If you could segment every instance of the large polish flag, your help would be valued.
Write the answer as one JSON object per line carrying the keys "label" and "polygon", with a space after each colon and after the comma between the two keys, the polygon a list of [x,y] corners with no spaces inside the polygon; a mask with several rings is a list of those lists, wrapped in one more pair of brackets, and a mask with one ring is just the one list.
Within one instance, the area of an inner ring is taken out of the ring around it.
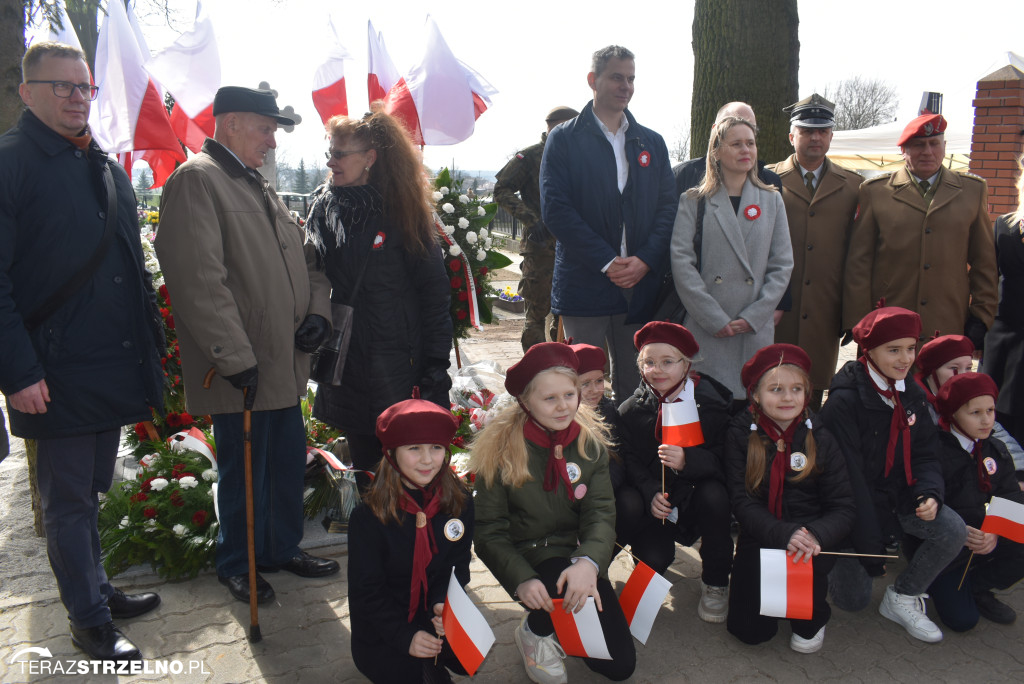
{"label": "large polish flag", "polygon": [[175,161],[185,162],[185,155],[171,127],[161,94],[143,67],[150,54],[135,23],[134,27],[123,4],[119,2],[109,3],[108,12],[99,34],[96,55],[96,81],[100,89],[98,97],[92,108],[89,121],[92,134],[101,148],[110,153],[126,153],[132,151],[160,150],[168,152]]}
{"label": "large polish flag", "polygon": [[333,20],[329,20],[329,32],[331,43],[324,60],[315,72],[312,96],[312,101],[322,121],[325,125],[330,118],[336,115],[347,115],[348,111],[344,69],[345,60],[352,60],[353,58],[340,42],[333,24]]}
{"label": "large polish flag", "polygon": [[490,106],[490,99],[497,91],[478,74],[458,60],[451,51],[432,18],[428,14],[426,22],[427,36],[425,53],[421,62],[412,68],[408,74],[391,88],[385,101],[384,111],[401,119],[416,144],[447,145],[459,143],[469,138],[474,132],[476,119]]}
{"label": "large polish flag", "polygon": [[803,559],[795,563],[785,550],[773,549],[760,549],[760,590],[761,600],[760,615],[792,619],[811,620],[813,613],[813,561],[804,563]]}
{"label": "large polish flag", "polygon": [[1024,505],[1001,497],[992,497],[987,509],[985,518],[981,526],[981,531],[998,535],[1019,543],[1024,543]]}
{"label": "large polish flag", "polygon": [[467,595],[455,576],[455,570],[453,566],[442,615],[442,619],[445,635],[454,653],[469,675],[473,676],[483,662],[495,640],[495,635],[482,614]]}
{"label": "large polish flag", "polygon": [[667,579],[639,560],[636,566],[619,597],[619,601],[630,628],[632,635],[645,645],[655,619],[672,585]]}
{"label": "large polish flag", "polygon": [[662,404],[662,443],[684,447],[696,446],[704,443],[697,407],[694,397],[694,383],[692,379],[688,378],[676,401]]}
{"label": "large polish flag", "polygon": [[372,21],[368,20],[368,71],[367,82],[369,103],[386,99],[389,91],[401,78],[387,51],[382,33],[375,32]]}
{"label": "large polish flag", "polygon": [[564,611],[562,598],[553,600],[554,610],[550,615],[560,644],[567,655],[600,659],[611,660],[593,597],[588,597],[582,611],[568,613]]}

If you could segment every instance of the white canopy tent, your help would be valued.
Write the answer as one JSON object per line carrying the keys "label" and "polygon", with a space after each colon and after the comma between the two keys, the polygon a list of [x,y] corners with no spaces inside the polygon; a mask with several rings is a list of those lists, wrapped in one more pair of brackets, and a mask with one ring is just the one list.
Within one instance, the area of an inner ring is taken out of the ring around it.
{"label": "white canopy tent", "polygon": [[[895,122],[864,129],[835,132],[828,155],[835,162],[843,167],[859,171],[870,177],[880,173],[894,170],[903,164],[903,158],[896,143],[906,124],[905,122]],[[971,133],[969,128],[950,126],[945,132],[947,160],[945,164],[950,168],[967,170],[971,145]]]}

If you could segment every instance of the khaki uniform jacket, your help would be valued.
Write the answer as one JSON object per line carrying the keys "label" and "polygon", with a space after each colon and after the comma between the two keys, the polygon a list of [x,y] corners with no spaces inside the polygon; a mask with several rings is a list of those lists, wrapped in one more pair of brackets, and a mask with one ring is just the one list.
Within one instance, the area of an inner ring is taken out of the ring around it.
{"label": "khaki uniform jacket", "polygon": [[889,175],[871,179],[862,184],[860,192],[860,214],[855,224],[848,251],[843,298],[843,329],[851,329],[883,296],[887,306],[898,306],[918,312],[922,319],[922,336],[929,339],[937,329],[942,334],[963,334],[968,313],[973,315],[988,327],[992,327],[997,303],[997,280],[992,223],[987,210],[987,185],[983,179],[942,169],[931,204],[927,206],[907,168]]}
{"label": "khaki uniform jacket", "polygon": [[[201,153],[178,168],[168,179],[163,192],[159,227],[155,246],[172,302],[181,355],[187,410],[196,415],[234,413],[242,411],[242,394],[223,378],[258,365],[259,379],[254,410],[272,410],[296,406],[298,396],[305,393],[310,368],[308,355],[295,350],[294,333],[308,314],[318,314],[330,321],[329,284],[325,275],[316,271],[313,250],[304,253],[302,232],[265,178],[257,178],[220,144],[208,138]],[[202,387],[203,377],[211,366],[218,372],[209,391]]]}
{"label": "khaki uniform jacket", "polygon": [[857,210],[859,187],[863,179],[859,174],[838,166],[826,157],[813,200],[797,165],[796,154],[768,168],[779,174],[783,185],[783,196],[793,249],[794,265],[790,283],[792,309],[784,313],[775,331],[775,342],[793,344],[805,349],[812,361],[812,385],[818,389],[827,388],[835,372],[842,328],[843,275],[847,250]]}

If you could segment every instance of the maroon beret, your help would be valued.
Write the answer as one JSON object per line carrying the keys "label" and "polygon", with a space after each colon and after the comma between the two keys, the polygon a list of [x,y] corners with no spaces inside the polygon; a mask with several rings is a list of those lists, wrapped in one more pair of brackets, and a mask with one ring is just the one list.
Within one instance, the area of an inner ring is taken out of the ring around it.
{"label": "maroon beret", "polygon": [[577,356],[578,362],[578,366],[577,373],[582,374],[597,370],[603,371],[606,363],[606,356],[604,350],[594,345],[582,344],[571,344],[570,346]]}
{"label": "maroon beret", "polygon": [[933,137],[941,134],[946,130],[947,122],[940,114],[936,114],[926,113],[912,120],[904,129],[897,143],[900,147],[904,146],[907,141],[914,138],[925,137]]}
{"label": "maroon beret", "polygon": [[634,346],[639,351],[648,344],[661,343],[668,344],[676,348],[685,356],[691,359],[699,352],[699,346],[691,332],[681,325],[665,321],[653,321],[648,323],[634,334]]}
{"label": "maroon beret", "polygon": [[920,317],[917,313],[900,307],[881,307],[870,312],[855,325],[852,331],[854,339],[862,349],[867,350],[873,349],[881,345],[899,339],[908,338],[919,339],[922,325]]}
{"label": "maroon beret", "polygon": [[968,337],[961,335],[944,335],[929,341],[920,348],[916,361],[917,368],[923,376],[929,376],[946,363],[964,356],[972,356],[975,350],[975,346]]}
{"label": "maroon beret", "polygon": [[762,376],[769,370],[783,364],[790,364],[801,368],[806,374],[810,375],[811,361],[806,352],[801,348],[795,345],[783,343],[777,343],[765,347],[756,352],[743,366],[741,370],[741,382],[748,392],[757,384]]}
{"label": "maroon beret", "polygon": [[972,399],[981,396],[990,396],[994,399],[998,399],[998,389],[993,379],[984,373],[967,372],[952,377],[940,388],[936,400],[936,407],[939,414],[945,418],[949,418],[966,403]]}
{"label": "maroon beret", "polygon": [[390,450],[402,446],[413,444],[437,444],[449,446],[459,427],[459,420],[449,411],[432,402],[420,399],[409,399],[394,404],[381,413],[376,422],[376,434],[383,447]]}
{"label": "maroon beret", "polygon": [[509,394],[519,397],[533,378],[541,372],[554,367],[565,367],[577,372],[579,361],[572,347],[563,343],[555,342],[537,343],[530,347],[519,362],[510,367],[506,372],[505,387]]}

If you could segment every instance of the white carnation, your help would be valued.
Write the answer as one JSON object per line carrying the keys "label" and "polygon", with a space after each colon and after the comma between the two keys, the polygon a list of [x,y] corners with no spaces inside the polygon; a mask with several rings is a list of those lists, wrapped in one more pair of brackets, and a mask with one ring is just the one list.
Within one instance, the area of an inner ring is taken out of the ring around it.
{"label": "white carnation", "polygon": [[492,246],[492,238],[488,237],[485,241],[485,249],[491,250]]}
{"label": "white carnation", "polygon": [[458,224],[461,229],[465,229],[469,228],[470,224],[468,220],[464,217],[460,217],[458,221]]}
{"label": "white carnation", "polygon": [[182,489],[190,489],[195,487],[198,485],[198,481],[195,477],[191,476],[184,476],[186,477],[179,478],[178,482]]}
{"label": "white carnation", "polygon": [[476,255],[476,260],[479,261],[483,261],[485,260],[487,256],[486,252],[482,249],[479,249]]}
{"label": "white carnation", "polygon": [[467,232],[465,238],[468,243],[473,244],[477,242],[477,234],[471,231]]}
{"label": "white carnation", "polygon": [[450,189],[446,186],[441,186],[443,187],[439,188],[439,192],[443,195],[447,195],[450,191]]}
{"label": "white carnation", "polygon": [[463,194],[459,196],[459,201],[463,204],[467,204],[471,202],[470,198],[465,194]]}
{"label": "white carnation", "polygon": [[462,252],[461,248],[457,245],[451,245],[449,248],[449,254],[453,257],[458,257]]}
{"label": "white carnation", "polygon": [[483,206],[478,206],[477,208],[477,212],[478,216],[484,216],[486,215],[486,211]]}
{"label": "white carnation", "polygon": [[187,529],[184,525],[180,524],[175,524],[172,528],[173,533],[179,537],[183,536],[187,533]]}
{"label": "white carnation", "polygon": [[156,491],[160,491],[167,487],[169,483],[167,479],[160,477],[152,480],[150,483],[150,488]]}
{"label": "white carnation", "polygon": [[450,236],[454,234],[455,230],[455,227],[451,225],[444,225],[443,229],[445,233],[446,234]]}
{"label": "white carnation", "polygon": [[435,191],[432,194],[432,198],[434,202],[440,201],[444,196],[441,192]]}
{"label": "white carnation", "polygon": [[481,228],[479,231],[479,236],[482,240],[483,239],[487,238],[489,234],[488,230],[485,228]]}
{"label": "white carnation", "polygon": [[144,527],[145,530],[151,532],[156,530],[158,526],[155,520],[150,519],[145,522]]}
{"label": "white carnation", "polygon": [[211,482],[217,480],[218,474],[216,470],[211,468],[203,471],[201,475],[203,480]]}
{"label": "white carnation", "polygon": [[128,516],[124,516],[121,520],[118,526],[122,529],[127,529],[130,525],[130,520]]}
{"label": "white carnation", "polygon": [[450,203],[446,203],[441,207],[444,212],[449,214],[453,214],[455,210],[453,205]]}

